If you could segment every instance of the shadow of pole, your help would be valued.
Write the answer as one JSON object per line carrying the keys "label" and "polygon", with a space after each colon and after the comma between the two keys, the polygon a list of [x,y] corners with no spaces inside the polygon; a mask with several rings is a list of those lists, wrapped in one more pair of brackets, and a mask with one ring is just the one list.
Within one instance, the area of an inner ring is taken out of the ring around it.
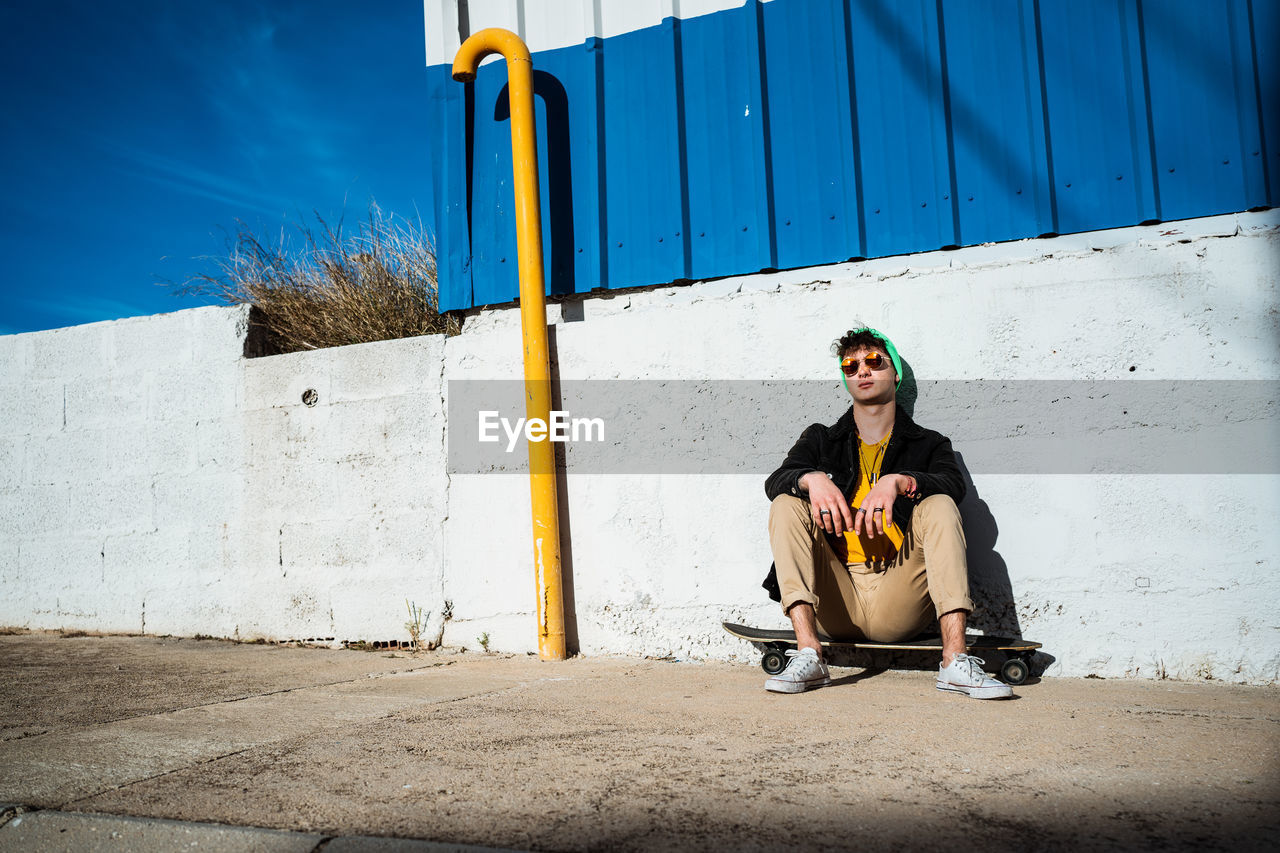
{"label": "shadow of pole", "polygon": [[[555,442],[555,463],[557,506],[559,521],[562,595],[563,599],[566,652],[571,656],[580,653],[580,647],[576,616],[572,545],[572,529],[568,496],[566,452],[566,443]],[[550,323],[547,328],[551,383],[551,399],[553,411],[564,411],[558,356],[557,327]]]}
{"label": "shadow of pole", "polygon": [[[547,165],[547,179],[544,191],[547,195],[547,229],[549,233],[549,252],[550,266],[548,278],[549,293],[557,295],[576,293],[575,244],[570,125],[567,93],[561,82],[553,74],[535,69],[532,73],[535,97],[542,100],[545,111],[545,139],[544,155]],[[508,88],[505,84],[499,93],[494,106],[494,120],[499,122],[509,120]]]}

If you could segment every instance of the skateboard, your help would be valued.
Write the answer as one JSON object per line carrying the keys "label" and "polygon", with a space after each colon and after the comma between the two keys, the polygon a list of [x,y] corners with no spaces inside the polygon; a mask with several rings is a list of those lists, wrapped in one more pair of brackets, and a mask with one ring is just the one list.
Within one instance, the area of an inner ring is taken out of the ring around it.
{"label": "skateboard", "polygon": [[[1000,651],[1008,656],[1000,670],[1000,677],[1010,685],[1024,684],[1030,673],[1030,660],[1034,653],[1043,644],[1024,640],[982,635],[967,635],[966,643],[970,652]],[[785,650],[796,648],[795,634],[792,630],[764,629],[724,622],[723,626],[727,632],[750,642],[763,653],[761,665],[765,672],[772,675],[782,671],[786,664]],[[820,635],[821,645],[826,648],[865,650],[943,651],[940,636],[924,636],[896,643],[882,643],[866,641],[836,641]]]}

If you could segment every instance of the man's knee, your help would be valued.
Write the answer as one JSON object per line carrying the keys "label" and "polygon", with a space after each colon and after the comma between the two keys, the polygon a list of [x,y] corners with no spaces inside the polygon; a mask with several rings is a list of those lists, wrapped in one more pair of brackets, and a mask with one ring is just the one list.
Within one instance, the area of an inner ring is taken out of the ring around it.
{"label": "man's knee", "polygon": [[957,504],[950,496],[942,494],[935,494],[922,499],[915,508],[913,521],[920,521],[924,523],[936,522],[949,523],[959,523],[961,518]]}
{"label": "man's knee", "polygon": [[770,513],[770,525],[795,519],[799,519],[806,522],[812,519],[809,501],[787,494],[781,494],[771,502]]}

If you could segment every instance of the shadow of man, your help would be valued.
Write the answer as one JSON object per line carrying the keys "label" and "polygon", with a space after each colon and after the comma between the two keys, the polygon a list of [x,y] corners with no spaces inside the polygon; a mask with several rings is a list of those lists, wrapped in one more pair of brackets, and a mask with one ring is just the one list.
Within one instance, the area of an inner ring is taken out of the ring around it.
{"label": "shadow of man", "polygon": [[[968,620],[968,629],[986,634],[1019,639],[1022,635],[1007,564],[995,547],[999,532],[998,524],[987,503],[982,499],[961,453],[957,451],[955,455],[966,486],[966,494],[959,507],[966,539],[966,555],[969,575],[970,595],[976,608]],[[904,358],[902,380],[897,393],[898,404],[913,418],[920,391],[912,366]]]}
{"label": "shadow of man", "polygon": [[966,538],[966,555],[969,573],[970,594],[976,608],[969,618],[969,628],[986,634],[1015,638],[1022,638],[1022,633],[1007,564],[995,547],[999,532],[998,524],[988,505],[982,498],[976,486],[961,454],[957,451],[956,458],[966,485],[966,496],[959,506]]}

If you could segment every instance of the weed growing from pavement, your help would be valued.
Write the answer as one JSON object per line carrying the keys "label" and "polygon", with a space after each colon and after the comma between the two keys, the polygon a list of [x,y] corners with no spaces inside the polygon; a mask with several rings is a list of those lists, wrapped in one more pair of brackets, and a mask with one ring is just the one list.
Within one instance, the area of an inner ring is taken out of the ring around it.
{"label": "weed growing from pavement", "polygon": [[406,599],[405,603],[409,614],[409,621],[404,624],[409,634],[411,647],[415,650],[420,649],[420,640],[428,613],[424,615],[423,611],[413,603]]}
{"label": "weed growing from pavement", "polygon": [[489,648],[490,640],[488,632],[483,632],[477,639],[477,641],[485,653],[489,653]]}

